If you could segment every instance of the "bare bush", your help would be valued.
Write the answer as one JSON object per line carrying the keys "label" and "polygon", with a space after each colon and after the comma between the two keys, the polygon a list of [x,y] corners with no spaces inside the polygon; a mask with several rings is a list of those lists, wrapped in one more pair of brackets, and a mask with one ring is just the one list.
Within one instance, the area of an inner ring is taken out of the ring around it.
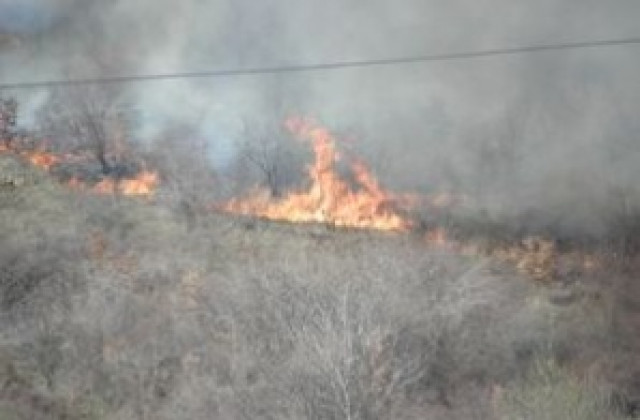
{"label": "bare bush", "polygon": [[[28,184],[5,193],[29,199],[2,200],[2,263],[15,273],[13,284],[31,288],[20,296],[29,312],[14,305],[1,320],[0,353],[6,350],[9,367],[0,382],[21,383],[19,391],[64,408],[66,413],[88,413],[84,418],[180,419],[240,418],[305,419],[491,419],[487,390],[496,384],[508,383],[529,365],[540,348],[560,349],[571,358],[584,346],[595,347],[606,335],[607,322],[596,325],[582,310],[555,309],[535,287],[498,270],[487,260],[425,250],[414,238],[328,230],[320,227],[292,227],[255,221],[250,229],[222,215],[209,215],[194,230],[185,229],[185,220],[162,206],[143,204],[132,200],[67,193],[51,184]],[[61,407],[51,418],[65,418]]]}
{"label": "bare bush", "polygon": [[6,144],[10,143],[15,133],[17,122],[18,102],[13,98],[6,98],[0,97],[0,141],[2,141]]}
{"label": "bare bush", "polygon": [[197,215],[202,213],[214,200],[216,194],[220,188],[216,175],[212,169],[207,143],[197,138],[197,134],[184,127],[178,127],[173,130],[165,132],[152,143],[147,158],[150,163],[161,175],[161,195],[165,202],[180,212],[186,219],[190,226],[194,225]]}
{"label": "bare bush", "polygon": [[[227,310],[229,322],[233,324],[231,364],[235,414],[244,418],[321,418],[354,419],[406,418],[411,408],[450,410],[462,403],[458,398],[459,390],[471,383],[480,385],[499,381],[513,373],[517,362],[511,346],[523,325],[499,314],[493,308],[502,305],[502,310],[516,312],[520,310],[508,300],[515,298],[495,289],[494,278],[484,275],[485,264],[467,266],[463,271],[432,260],[404,256],[394,260],[384,252],[374,256],[379,249],[365,247],[352,250],[363,261],[342,260],[339,274],[321,263],[327,255],[317,255],[316,263],[325,268],[315,274],[311,267],[287,260],[282,269],[267,270],[244,265],[242,272],[254,280],[247,282],[232,275],[234,292],[226,299],[232,306]],[[545,322],[531,312],[527,327]],[[426,270],[419,276],[412,270],[421,266]],[[403,258],[412,261],[413,265],[404,266]],[[394,281],[389,283],[385,280],[392,272]],[[298,273],[304,280],[295,278]]]}

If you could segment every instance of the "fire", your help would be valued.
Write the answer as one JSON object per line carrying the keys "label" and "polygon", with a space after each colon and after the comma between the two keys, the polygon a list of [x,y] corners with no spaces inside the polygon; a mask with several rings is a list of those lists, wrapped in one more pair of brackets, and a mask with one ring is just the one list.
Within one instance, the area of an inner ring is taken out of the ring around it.
{"label": "fire", "polygon": [[[159,176],[157,172],[143,169],[132,178],[116,179],[109,177],[104,177],[99,183],[89,187],[85,181],[77,177],[73,177],[66,182],[66,187],[76,190],[90,191],[99,194],[120,194],[126,196],[148,197],[153,195],[159,183]],[[0,154],[13,154],[34,166],[47,171],[59,164],[85,162],[92,158],[86,153],[78,153],[56,154],[48,151],[47,142],[42,142],[36,146],[26,146],[19,142],[5,142],[0,142]]]}
{"label": "fire", "polygon": [[11,143],[3,142],[5,143],[0,143],[0,153],[12,153],[24,159],[34,166],[47,171],[60,162],[61,159],[56,155],[46,151],[46,147],[44,143],[33,149],[21,149],[15,146]]}
{"label": "fire", "polygon": [[119,194],[126,196],[151,197],[154,194],[159,182],[159,176],[157,172],[153,171],[143,170],[133,178],[117,180],[106,177],[96,184],[90,187],[83,181],[75,177],[71,178],[67,183],[68,187],[75,190],[86,190],[90,192],[102,195]]}
{"label": "fire", "polygon": [[554,241],[550,239],[536,236],[530,236],[512,243],[491,244],[483,241],[470,239],[462,240],[451,238],[445,228],[437,227],[426,232],[424,236],[425,243],[430,247],[444,249],[462,254],[471,257],[489,257],[497,261],[507,263],[515,268],[517,272],[534,280],[542,282],[550,282],[564,273],[578,272],[585,273],[597,271],[602,265],[601,258],[597,255],[580,249],[568,250],[560,250]]}
{"label": "fire", "polygon": [[152,196],[159,182],[158,172],[143,170],[133,179],[127,179],[121,180],[118,186],[120,193],[126,196]]}
{"label": "fire", "polygon": [[52,167],[60,162],[60,159],[56,155],[39,150],[37,150],[32,152],[25,154],[26,159],[33,165],[42,169],[48,170]]}
{"label": "fire", "polygon": [[405,200],[384,190],[363,161],[354,160],[349,163],[356,185],[355,189],[338,174],[335,166],[340,157],[336,147],[337,140],[327,129],[307,120],[293,119],[287,122],[287,128],[298,137],[311,141],[316,161],[307,170],[311,185],[306,190],[288,193],[283,199],[273,200],[266,192],[258,191],[245,199],[233,199],[220,207],[223,211],[297,223],[313,222],[330,224],[334,226],[392,231],[408,230],[412,223],[398,210],[405,207]]}

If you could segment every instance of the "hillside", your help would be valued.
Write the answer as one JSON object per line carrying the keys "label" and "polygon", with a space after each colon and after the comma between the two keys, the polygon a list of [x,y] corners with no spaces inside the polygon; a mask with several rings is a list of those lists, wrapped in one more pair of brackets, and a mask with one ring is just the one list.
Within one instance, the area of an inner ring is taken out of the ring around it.
{"label": "hillside", "polygon": [[194,419],[225,418],[480,419],[507,418],[592,419],[617,418],[615,412],[631,412],[638,390],[632,382],[636,344],[628,339],[637,305],[596,276],[577,279],[569,292],[538,284],[502,260],[427,246],[421,237],[405,233],[381,233],[332,229],[319,225],[290,225],[210,213],[198,214],[195,222],[153,200],[88,194],[62,187],[49,176],[8,156],[0,157],[0,252],[2,303],[0,346],[0,419]]}

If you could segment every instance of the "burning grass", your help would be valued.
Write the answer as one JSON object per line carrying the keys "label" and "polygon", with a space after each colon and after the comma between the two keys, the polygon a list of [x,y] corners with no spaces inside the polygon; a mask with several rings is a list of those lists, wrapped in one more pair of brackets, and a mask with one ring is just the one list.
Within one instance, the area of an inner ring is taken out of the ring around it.
{"label": "burning grass", "polygon": [[217,207],[226,212],[297,223],[306,222],[331,224],[335,226],[393,231],[405,231],[411,227],[411,221],[402,211],[411,200],[396,195],[383,189],[363,161],[351,160],[349,164],[356,187],[354,188],[338,174],[335,164],[342,157],[337,150],[337,139],[326,129],[309,120],[299,119],[287,120],[287,128],[296,136],[312,142],[315,160],[308,170],[310,185],[307,189],[297,192],[290,192],[280,199],[274,199],[261,190],[246,198],[234,199]]}
{"label": "burning grass", "polygon": [[[353,157],[346,157],[338,151],[339,141],[327,129],[308,119],[292,118],[285,123],[289,131],[303,141],[311,143],[315,160],[308,168],[309,186],[305,189],[284,194],[281,198],[272,197],[266,190],[257,189],[245,198],[233,198],[225,203],[212,205],[215,209],[234,214],[292,223],[319,223],[339,228],[366,229],[397,232],[419,231],[426,229],[424,237],[428,246],[441,248],[467,255],[488,256],[514,265],[520,272],[536,280],[548,282],[569,271],[591,272],[602,264],[603,257],[579,249],[559,250],[555,240],[535,235],[519,236],[494,240],[492,231],[481,237],[455,237],[453,233],[466,223],[464,219],[456,216],[461,210],[473,208],[473,201],[465,195],[448,193],[428,195],[394,193],[383,189],[363,160]],[[69,189],[101,195],[118,195],[138,197],[153,197],[160,184],[160,174],[139,164],[139,168],[122,177],[99,175],[97,181],[73,174],[63,182]],[[88,162],[92,158],[85,153],[53,153],[46,142],[7,141],[0,144],[0,154],[14,155],[34,166],[49,172],[61,166]],[[336,166],[340,160],[346,161],[352,180],[348,180],[340,174]],[[428,222],[423,220],[420,213],[425,214]]]}
{"label": "burning grass", "polygon": [[566,280],[567,276],[587,275],[603,270],[611,256],[605,253],[573,246],[563,248],[559,247],[557,241],[552,239],[533,235],[522,238],[515,236],[510,240],[499,240],[489,237],[472,237],[460,239],[452,238],[447,230],[443,228],[434,228],[427,231],[424,235],[424,242],[429,248],[443,249],[469,256],[488,257],[498,261],[506,263],[513,267],[521,274],[536,281],[547,283]]}
{"label": "burning grass", "polygon": [[116,179],[109,177],[105,177],[94,185],[90,185],[76,177],[72,177],[66,184],[69,188],[79,191],[87,191],[91,193],[103,195],[116,195],[146,197],[153,197],[159,183],[159,173],[152,171],[142,170],[132,178]]}
{"label": "burning grass", "polygon": [[[577,250],[565,251],[558,250],[555,240],[533,235],[523,237],[513,236],[509,240],[493,241],[490,234],[483,238],[453,238],[449,230],[439,224],[438,218],[455,223],[450,211],[472,207],[472,200],[467,196],[448,193],[426,195],[393,193],[382,188],[365,163],[357,158],[347,158],[337,150],[339,141],[325,128],[310,120],[290,119],[286,125],[289,131],[304,141],[311,141],[315,160],[308,168],[309,185],[305,190],[286,192],[282,198],[272,197],[267,190],[258,189],[244,198],[235,198],[214,208],[230,213],[292,223],[313,223],[326,224],[340,228],[366,229],[401,232],[420,231],[416,210],[427,212],[430,219],[424,237],[427,245],[461,253],[465,255],[488,256],[515,266],[519,272],[538,281],[550,282],[566,272],[587,272],[597,268],[599,258],[589,252]],[[335,166],[340,160],[347,161],[353,179],[350,183],[342,177]]]}
{"label": "burning grass", "polygon": [[[153,196],[159,184],[159,174],[155,171],[143,169],[132,175],[125,177],[116,177],[103,174],[97,183],[82,179],[79,175],[72,175],[64,184],[74,190],[88,191],[95,194],[146,197]],[[69,164],[86,163],[91,159],[84,153],[55,153],[49,150],[46,141],[32,146],[26,142],[13,141],[0,143],[0,155],[10,155],[15,156],[35,167],[49,172],[58,166]]]}
{"label": "burning grass", "polygon": [[44,142],[33,147],[22,147],[15,142],[0,142],[0,155],[5,154],[10,154],[18,156],[36,167],[47,171],[57,164],[61,162],[61,157],[51,152],[47,151],[47,146]]}
{"label": "burning grass", "polygon": [[[449,211],[471,206],[471,201],[467,196],[444,193],[427,196],[393,193],[383,189],[364,162],[356,158],[346,159],[354,181],[350,183],[340,175],[336,167],[337,161],[345,159],[338,151],[338,140],[325,128],[309,120],[289,119],[286,124],[289,131],[304,141],[312,142],[315,160],[307,169],[310,182],[308,189],[286,193],[283,198],[273,198],[265,191],[259,190],[245,198],[236,198],[213,207],[224,212],[292,223],[312,223],[327,224],[338,228],[365,229],[400,232],[419,231],[415,210],[429,212],[437,227],[429,227],[424,237],[428,247],[437,247],[466,255],[487,256],[513,265],[520,273],[538,281],[550,282],[568,272],[588,272],[598,268],[602,257],[578,250],[558,251],[555,241],[533,236],[488,244],[474,238],[454,239],[447,228],[438,225],[437,217],[449,217]],[[137,197],[153,197],[159,185],[159,173],[145,169],[143,164],[142,169],[127,177],[102,176],[95,183],[74,175],[64,183],[69,189],[101,195],[117,195]],[[38,168],[49,172],[56,166],[87,161],[89,157],[79,153],[58,154],[48,151],[47,142],[29,145],[24,142],[4,142],[0,154],[11,154]]]}

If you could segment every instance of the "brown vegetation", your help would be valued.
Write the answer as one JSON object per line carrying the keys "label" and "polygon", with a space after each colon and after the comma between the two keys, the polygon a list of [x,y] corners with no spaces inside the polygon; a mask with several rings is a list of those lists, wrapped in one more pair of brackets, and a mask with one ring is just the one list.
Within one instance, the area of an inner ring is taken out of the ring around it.
{"label": "brown vegetation", "polygon": [[[630,407],[636,395],[620,376],[598,400],[591,401],[591,385],[578,379],[585,366],[605,366],[594,380],[608,381],[623,350],[606,347],[619,338],[614,327],[621,320],[610,311],[618,303],[613,292],[596,297],[586,293],[568,305],[555,305],[547,289],[526,281],[495,259],[426,247],[419,237],[330,230],[321,226],[290,226],[202,213],[188,216],[139,201],[72,193],[10,157],[2,157],[3,168],[16,166],[29,181],[1,191],[2,291],[2,358],[0,409],[16,418],[142,419],[211,418],[459,419],[528,418],[566,419],[597,404],[598,413],[615,413],[615,405]],[[525,374],[542,358],[555,360],[567,379],[553,379],[559,406],[538,405],[548,386]],[[625,398],[607,402],[615,394]]]}

